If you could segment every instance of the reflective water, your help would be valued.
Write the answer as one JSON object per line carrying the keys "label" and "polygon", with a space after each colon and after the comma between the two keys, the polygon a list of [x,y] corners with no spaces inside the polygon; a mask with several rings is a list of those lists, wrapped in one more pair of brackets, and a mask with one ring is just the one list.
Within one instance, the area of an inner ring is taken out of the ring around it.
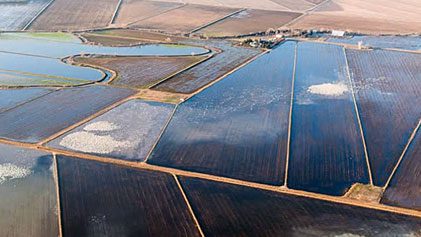
{"label": "reflective water", "polygon": [[331,42],[342,43],[353,44],[357,45],[359,41],[363,41],[363,45],[374,47],[383,48],[394,48],[412,50],[421,50],[421,36],[355,36],[351,38],[330,38],[326,41]]}

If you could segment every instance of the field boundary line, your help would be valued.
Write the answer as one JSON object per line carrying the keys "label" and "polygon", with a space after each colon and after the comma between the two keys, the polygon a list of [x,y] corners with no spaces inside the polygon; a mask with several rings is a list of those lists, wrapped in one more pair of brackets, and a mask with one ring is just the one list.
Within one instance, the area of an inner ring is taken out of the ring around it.
{"label": "field boundary line", "polygon": [[[44,97],[48,95],[57,91],[58,90],[50,90],[48,93],[41,95],[31,99],[18,104],[10,108],[0,112],[0,114],[2,114],[8,112],[17,108],[24,105],[32,102],[36,100]],[[50,89],[45,89],[48,90]]]}
{"label": "field boundary line", "polygon": [[114,24],[115,21],[117,16],[118,16],[119,11],[122,4],[122,1],[124,0],[119,0],[112,16],[110,21],[108,25]]}
{"label": "field boundary line", "polygon": [[144,162],[138,162],[119,159],[111,157],[99,156],[54,148],[42,146],[35,144],[14,141],[0,138],[0,143],[25,148],[33,149],[50,153],[54,153],[60,155],[70,156],[75,158],[95,161],[103,163],[111,164],[143,170],[155,171],[163,173],[174,174],[174,175],[202,179],[211,181],[243,186],[256,189],[270,191],[282,194],[286,194],[313,199],[354,206],[400,214],[408,216],[412,216],[421,218],[421,211],[406,208],[390,206],[378,203],[368,203],[363,201],[347,198],[343,196],[330,196],[325,194],[315,193],[299,190],[289,189],[282,187],[236,179],[209,174],[178,169],[169,167],[148,164]]}
{"label": "field boundary line", "polygon": [[178,178],[175,174],[172,174],[179,189],[187,206],[192,217],[199,232],[202,237],[206,237],[205,236],[200,225],[198,220],[194,212],[189,200],[188,199],[187,195],[186,195],[184,190]]}
{"label": "field boundary line", "polygon": [[288,175],[289,168],[290,150],[291,143],[292,123],[292,118],[293,108],[294,96],[295,82],[296,76],[297,56],[297,52],[298,44],[299,43],[295,42],[294,53],[294,61],[292,78],[291,87],[291,95],[289,113],[288,137],[287,142],[286,160],[285,164],[285,168],[284,187],[287,187]]}
{"label": "field boundary line", "polygon": [[55,187],[57,203],[57,211],[58,221],[59,233],[59,237],[61,237],[63,236],[62,229],[62,224],[61,213],[62,215],[61,206],[60,192],[59,181],[58,166],[56,154],[54,153],[52,153],[53,157],[53,161],[54,169],[53,174],[55,183]]}
{"label": "field boundary line", "polygon": [[347,75],[350,85],[354,108],[357,119],[363,146],[366,163],[369,176],[370,185],[374,185],[373,181],[371,168],[369,156],[366,143],[363,127],[361,119],[359,110],[356,99],[353,80],[352,80],[346,50],[343,46],[342,48],[343,50],[346,67]]}
{"label": "field boundary line", "polygon": [[29,21],[22,29],[21,31],[26,31],[39,16],[46,11],[46,10],[54,1],[55,0],[51,0],[51,1],[46,4],[48,5],[46,5],[38,12],[36,16]]}
{"label": "field boundary line", "polygon": [[421,119],[419,119],[418,124],[413,131],[404,149],[399,158],[388,179],[383,188],[385,190],[389,185],[398,168],[406,154],[407,151],[415,137],[421,125]]}
{"label": "field boundary line", "polygon": [[268,0],[271,2],[275,4],[288,10],[293,11],[293,9],[292,8],[280,3],[276,2],[272,0]]}
{"label": "field boundary line", "polygon": [[224,16],[213,21],[207,23],[192,30],[187,34],[192,34],[203,29],[215,24],[228,18],[232,16],[240,13],[248,9],[245,8],[243,8],[228,14]]}
{"label": "field boundary line", "polygon": [[161,130],[160,133],[155,142],[151,148],[146,156],[144,161],[142,162],[147,163],[152,153],[158,144],[161,139],[161,138],[172,120],[174,115],[175,115],[177,109],[179,105],[180,104],[176,104],[172,112]]}
{"label": "field boundary line", "polygon": [[164,14],[171,11],[184,7],[188,5],[187,3],[179,3],[182,5],[176,6],[174,7],[158,13],[147,17],[142,18],[126,24],[127,27],[129,27],[136,24],[140,22],[151,18],[156,17],[162,14]]}
{"label": "field boundary line", "polygon": [[35,144],[40,146],[44,145],[49,142],[72,130],[96,118],[123,104],[128,101],[129,101],[133,99],[137,99],[135,95],[130,95],[132,96],[127,97],[112,104],[101,110],[100,110],[93,114],[74,124],[70,126],[65,128],[41,141]]}
{"label": "field boundary line", "polygon": [[204,62],[214,57],[217,53],[211,53],[211,54],[200,60],[191,64],[184,68],[173,73],[172,74],[157,81],[148,86],[148,89],[152,89],[155,88],[161,84],[181,74],[182,73],[187,71]]}
{"label": "field boundary line", "polygon": [[264,51],[252,57],[238,65],[234,68],[222,75],[218,77],[214,80],[205,85],[200,88],[189,94],[186,94],[189,96],[182,102],[186,102],[187,101],[196,95],[207,89],[211,87],[215,84],[221,81],[230,75],[234,73],[238,70],[239,70],[253,61],[266,54],[270,52],[270,50],[264,50]]}
{"label": "field boundary line", "polygon": [[331,0],[327,0],[323,2],[317,5],[316,5],[312,8],[308,9],[300,16],[296,18],[285,24],[283,25],[286,27],[291,27],[291,25],[299,20],[304,17],[309,15],[313,12],[317,10],[319,8],[325,5],[329,2],[331,2]]}

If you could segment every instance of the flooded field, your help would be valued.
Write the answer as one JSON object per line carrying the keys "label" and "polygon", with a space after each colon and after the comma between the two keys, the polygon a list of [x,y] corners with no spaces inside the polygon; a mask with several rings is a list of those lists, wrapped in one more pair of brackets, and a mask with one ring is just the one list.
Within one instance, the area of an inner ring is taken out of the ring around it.
{"label": "flooded field", "polygon": [[383,186],[391,173],[404,148],[408,141],[410,135],[416,126],[421,115],[421,81],[419,77],[421,70],[421,54],[406,53],[382,50],[367,51],[347,50],[346,52],[348,57],[351,75],[356,88],[356,97],[361,116],[362,123],[367,144],[368,153],[372,169],[374,185]]}
{"label": "flooded field", "polygon": [[288,181],[288,187],[333,195],[343,195],[354,182],[368,183],[368,173],[362,140],[354,107],[350,82],[347,73],[345,56],[341,47],[331,45],[311,43],[298,43],[296,73],[292,122],[291,145]]}
{"label": "flooded field", "polygon": [[421,186],[421,180],[419,175],[421,174],[421,132],[419,129],[418,132],[411,144],[402,161],[392,179],[382,198],[381,202],[385,204],[409,208],[414,209],[421,210],[421,198],[420,194]]}
{"label": "flooded field", "polygon": [[205,236],[417,236],[421,234],[421,220],[417,218],[379,211],[318,200],[250,188],[246,187],[189,178],[181,178],[181,183],[203,230]]}
{"label": "flooded field", "polygon": [[62,215],[63,236],[200,236],[180,191],[174,179],[171,175],[147,171],[143,171],[90,161],[59,156],[58,161]]}
{"label": "flooded field", "polygon": [[83,119],[108,106],[115,102],[132,95],[134,91],[126,89],[120,89],[102,86],[97,86],[93,87],[84,87],[68,89],[63,89],[52,93],[3,113],[0,114],[0,137],[25,142],[36,143]]}
{"label": "flooded field", "polygon": [[187,56],[183,57],[103,57],[87,58],[81,57],[75,58],[76,62],[84,64],[97,65],[110,69],[117,72],[117,78],[111,82],[111,84],[139,88],[148,88],[158,82],[206,58],[206,56]]}
{"label": "flooded field", "polygon": [[27,89],[12,89],[6,90],[0,89],[0,113],[4,112],[29,101],[40,97],[52,92],[52,90],[45,89],[41,88],[31,88]]}
{"label": "flooded field", "polygon": [[357,45],[361,40],[363,43],[363,45],[372,47],[377,48],[392,48],[410,50],[421,50],[421,36],[382,36],[380,37],[376,36],[372,36],[366,35],[368,36],[354,36],[351,38],[330,38],[326,40],[329,42],[344,43]]}
{"label": "flooded field", "polygon": [[146,102],[139,100],[131,100],[79,127],[65,134],[46,145],[53,147],[73,150],[81,152],[128,160],[143,161],[146,157],[163,129],[174,109],[174,105],[165,104],[153,102]]}
{"label": "flooded field", "polygon": [[232,46],[231,43],[223,41],[182,41],[186,43],[209,45],[220,49],[224,52],[215,55],[215,56],[191,69],[179,74],[153,88],[157,90],[181,93],[191,93],[219,78],[248,60],[262,52],[259,50],[255,49]]}
{"label": "flooded field", "polygon": [[[68,56],[92,54],[99,55],[130,56],[186,56],[206,54],[208,50],[203,48],[188,46],[164,44],[158,44],[128,47],[110,47],[82,44],[79,39],[60,33],[54,34],[38,33],[6,33],[0,35],[0,86],[40,86],[44,85],[48,86],[73,85],[79,85],[103,80],[105,77],[105,72],[89,67],[82,67],[71,65],[72,60],[67,60],[67,63],[57,60]],[[57,50],[50,50],[52,48]]]}
{"label": "flooded field", "polygon": [[46,237],[55,237],[59,235],[58,231],[57,202],[55,184],[53,176],[53,165],[52,156],[48,154],[0,144],[0,211],[1,215],[0,222],[0,236],[23,236]]}
{"label": "flooded field", "polygon": [[225,176],[240,179],[278,185],[283,183],[286,152],[287,133],[294,59],[295,42],[287,42],[278,48],[252,62],[211,87],[181,104],[150,158],[148,162],[155,164]]}
{"label": "flooded field", "polygon": [[0,30],[8,31],[21,30],[50,2],[50,0],[30,0],[32,1],[18,2],[0,2]]}

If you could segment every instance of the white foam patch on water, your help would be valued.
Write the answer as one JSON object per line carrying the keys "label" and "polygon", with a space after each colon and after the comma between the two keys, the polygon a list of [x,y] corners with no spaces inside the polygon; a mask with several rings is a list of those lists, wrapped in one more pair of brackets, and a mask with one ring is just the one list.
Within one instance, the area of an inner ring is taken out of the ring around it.
{"label": "white foam patch on water", "polygon": [[83,131],[81,132],[77,132],[70,134],[66,136],[60,141],[60,145],[73,150],[77,150],[83,152],[92,153],[107,154],[117,150],[117,149],[130,147],[132,143],[125,141],[119,141],[115,139],[109,135],[98,135],[88,132]]}
{"label": "white foam patch on water", "polygon": [[23,178],[27,176],[31,173],[30,169],[25,168],[21,167],[8,163],[4,164],[0,164],[0,185],[8,180],[19,179]]}
{"label": "white foam patch on water", "polygon": [[340,96],[349,91],[347,85],[340,83],[335,84],[329,83],[323,83],[325,84],[314,85],[310,86],[307,91],[310,93],[325,96]]}
{"label": "white foam patch on water", "polygon": [[118,126],[110,122],[106,121],[100,121],[98,122],[92,123],[85,126],[84,129],[86,131],[111,131],[115,130],[119,128]]}

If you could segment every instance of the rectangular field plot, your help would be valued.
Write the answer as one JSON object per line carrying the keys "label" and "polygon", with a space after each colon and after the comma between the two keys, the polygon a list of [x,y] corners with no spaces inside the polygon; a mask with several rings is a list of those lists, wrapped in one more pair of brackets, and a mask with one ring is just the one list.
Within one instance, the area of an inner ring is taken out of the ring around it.
{"label": "rectangular field plot", "polygon": [[170,10],[183,6],[183,4],[179,3],[163,2],[159,2],[139,0],[123,0],[114,23],[118,25],[130,24],[148,18],[158,15]]}
{"label": "rectangular field plot", "polygon": [[120,89],[102,86],[95,86],[91,87],[83,87],[68,89],[64,89],[57,91],[8,111],[0,114],[0,137],[25,142],[36,143],[54,134],[67,127],[76,123],[100,110],[105,108],[113,103],[125,98],[134,93],[132,90],[124,89]]}
{"label": "rectangular field plot", "polygon": [[273,2],[278,4],[291,10],[296,11],[304,11],[311,8],[315,6],[316,5],[306,0],[272,0]]}
{"label": "rectangular field plot", "polygon": [[4,112],[29,101],[45,95],[52,92],[51,91],[51,90],[40,88],[32,88],[28,89],[0,89],[0,113]]}
{"label": "rectangular field plot", "polygon": [[366,140],[369,158],[372,171],[374,184],[378,186],[383,186],[391,173],[405,146],[421,115],[421,54],[415,54],[380,50],[368,51],[346,50],[347,54],[352,78],[356,88],[356,96]]}
{"label": "rectangular field plot", "polygon": [[60,31],[58,30],[78,30],[105,27],[109,24],[111,20],[118,3],[118,0],[102,0],[100,4],[94,0],[74,0],[70,1],[66,0],[54,0],[54,2],[34,21],[30,27],[31,30]]}
{"label": "rectangular field plot", "polygon": [[270,11],[249,9],[231,16],[221,21],[211,25],[199,31],[203,35],[208,37],[229,36],[238,36],[245,35],[262,32],[265,32],[269,29],[276,29],[281,26],[289,22],[302,14],[298,13],[290,12]]}
{"label": "rectangular field plot", "polygon": [[194,212],[201,226],[205,236],[417,236],[420,232],[421,220],[415,217],[405,216],[392,213],[312,199],[250,188],[246,187],[189,178],[181,178],[181,183],[190,202]]}
{"label": "rectangular field plot", "polygon": [[122,159],[143,161],[158,138],[174,109],[174,105],[165,104],[153,102],[146,102],[139,100],[131,100],[79,127],[61,136],[48,144],[48,146],[64,149],[68,149],[86,153],[90,153],[98,155],[104,155]]}
{"label": "rectangular field plot", "polygon": [[421,187],[421,181],[420,177],[421,171],[421,132],[419,129],[418,132],[411,144],[398,168],[384,194],[381,201],[382,203],[397,206],[420,210],[421,212],[421,197],[420,193]]}
{"label": "rectangular field plot", "polygon": [[352,97],[351,87],[346,69],[346,62],[342,47],[315,43],[298,43],[296,73],[292,122],[291,145],[288,178],[288,187],[303,190],[333,195],[343,195],[354,182],[367,183],[369,178],[362,140]]}
{"label": "rectangular field plot", "polygon": [[372,47],[377,48],[393,48],[409,50],[421,50],[421,36],[354,36],[351,38],[328,38],[327,41],[330,42],[350,44],[357,45],[361,40],[363,43],[363,45]]}
{"label": "rectangular field plot", "polygon": [[255,49],[239,47],[231,45],[231,43],[223,41],[183,41],[183,43],[202,44],[211,46],[222,50],[222,52],[192,68],[181,73],[152,88],[157,90],[181,93],[191,93],[207,85],[213,81],[223,76],[248,60],[259,54],[262,51]]}
{"label": "rectangular field plot", "polygon": [[46,7],[50,0],[32,0],[18,3],[8,2],[0,2],[0,30],[7,31],[14,31],[21,30],[45,7]]}
{"label": "rectangular field plot", "polygon": [[172,75],[206,58],[205,57],[197,56],[188,56],[186,57],[109,57],[87,58],[80,57],[75,59],[76,62],[84,64],[97,65],[110,69],[117,72],[118,76],[115,80],[112,81],[112,84],[130,87],[147,88],[163,79]]}
{"label": "rectangular field plot", "polygon": [[288,121],[289,113],[294,52],[295,42],[287,42],[275,50],[257,59],[179,106],[174,116],[148,161],[149,163],[224,176],[239,179],[278,185],[283,183],[286,151]]}
{"label": "rectangular field plot", "polygon": [[54,237],[59,236],[57,212],[57,197],[53,172],[53,163],[52,156],[46,153],[0,144],[0,211],[1,215],[0,224],[0,236],[23,236],[46,237]]}
{"label": "rectangular field plot", "polygon": [[195,224],[181,193],[174,179],[171,175],[122,167],[85,160],[59,156],[58,164],[62,217],[63,236],[200,236]]}
{"label": "rectangular field plot", "polygon": [[147,29],[151,29],[162,30],[167,32],[180,33],[184,33],[189,32],[208,23],[212,22],[226,16],[227,15],[234,12],[239,9],[226,8],[224,7],[207,6],[203,5],[190,5],[190,4],[183,7],[178,8],[150,18],[140,21],[132,26]]}
{"label": "rectangular field plot", "polygon": [[[183,0],[184,3],[193,4],[205,5],[216,6],[221,6],[235,8],[247,8],[254,9],[275,10],[289,10],[289,9],[274,2],[270,0],[258,0],[260,1],[252,0],[222,0],[224,1],[218,0]],[[180,2],[180,0],[164,0],[167,2]],[[163,0],[152,0],[154,1],[158,1],[159,2]]]}

